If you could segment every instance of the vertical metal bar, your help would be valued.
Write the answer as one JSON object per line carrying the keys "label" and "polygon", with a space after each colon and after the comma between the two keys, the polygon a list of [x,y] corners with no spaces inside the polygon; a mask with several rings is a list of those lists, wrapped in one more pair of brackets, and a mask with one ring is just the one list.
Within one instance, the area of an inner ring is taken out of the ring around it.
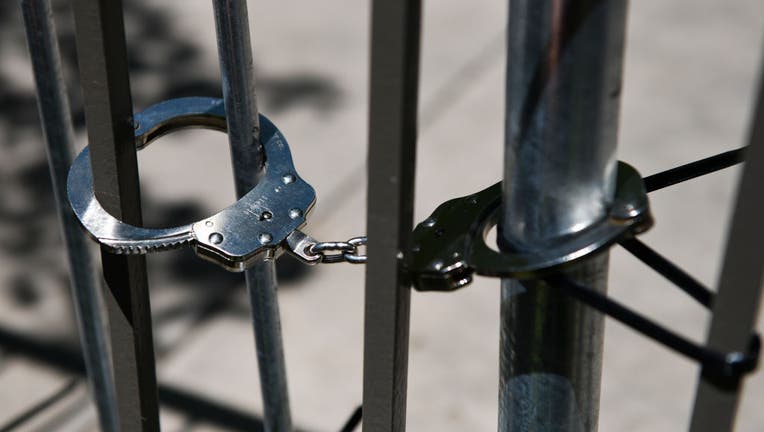
{"label": "vertical metal bar", "polygon": [[[138,225],[142,223],[137,163],[133,132],[134,128],[123,17],[122,2],[118,0],[75,0],[73,3],[76,41],[88,134],[95,195],[103,207],[113,215],[130,224]],[[114,373],[121,429],[125,431],[159,431],[159,420],[151,320],[145,257],[114,255],[102,250],[101,254],[104,277],[109,288],[105,295],[111,333]]]}
{"label": "vertical metal bar", "polygon": [[[764,218],[764,203],[761,199],[761,186],[764,182],[764,67],[763,63],[757,100],[750,134],[746,160],[739,188],[735,210],[728,236],[725,257],[713,308],[713,315],[707,339],[707,346],[726,352],[746,352],[757,317],[761,300],[764,265],[764,227],[761,222]],[[690,430],[694,432],[728,431],[733,429],[739,399],[743,384],[741,379],[719,377],[704,369],[701,373],[696,396]]]}
{"label": "vertical metal bar", "polygon": [[[255,91],[255,83],[246,0],[214,0],[213,2],[229,139],[237,197],[243,196],[256,185],[265,162],[263,149],[259,139],[259,122]],[[251,306],[264,410],[264,422],[267,431],[291,431],[292,427],[277,294],[277,284],[274,261],[258,263],[244,273]]]}
{"label": "vertical metal bar", "polygon": [[[613,194],[616,165],[615,157],[627,2],[586,0],[510,0],[508,33],[507,99],[503,207],[499,229],[499,247],[503,250],[542,251],[604,218]],[[603,333],[603,316],[563,294],[547,282],[502,280],[501,311],[499,431],[589,431],[597,428]],[[607,254],[583,262],[567,273],[568,277],[605,292],[608,263]]]}
{"label": "vertical metal bar", "polygon": [[413,215],[417,122],[417,103],[421,4],[420,0],[374,0],[372,6],[371,55],[368,201],[367,206],[368,254],[369,258],[366,269],[363,400],[363,427],[365,431],[405,431],[409,320],[410,306],[410,285],[404,272],[400,258],[408,243],[413,221]]}
{"label": "vertical metal bar", "polygon": [[37,90],[38,107],[46,145],[46,151],[58,217],[66,249],[70,273],[70,281],[83,353],[94,401],[97,408],[100,427],[102,431],[118,431],[118,420],[114,384],[112,380],[110,353],[102,311],[102,299],[92,266],[91,256],[82,230],[66,199],[67,172],[71,163],[74,138],[70,114],[61,67],[60,53],[55,35],[55,26],[49,0],[21,0],[20,2]]}

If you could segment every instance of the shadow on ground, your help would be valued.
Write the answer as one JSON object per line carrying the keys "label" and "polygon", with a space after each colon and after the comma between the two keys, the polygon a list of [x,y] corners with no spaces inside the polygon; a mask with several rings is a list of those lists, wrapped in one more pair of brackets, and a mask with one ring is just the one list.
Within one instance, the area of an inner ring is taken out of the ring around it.
{"label": "shadow on ground", "polygon": [[[36,308],[52,292],[59,292],[58,299],[67,300],[69,288],[67,270],[59,233],[37,111],[36,99],[31,81],[28,56],[17,2],[0,2],[0,48],[4,61],[0,68],[0,148],[3,153],[0,165],[0,273],[0,301],[16,311],[25,310],[30,314],[40,313]],[[129,37],[129,61],[134,107],[144,107],[165,99],[183,96],[220,96],[218,77],[201,75],[199,71],[217,70],[217,65],[206,64],[201,47],[196,46],[183,36],[169,14],[157,2],[125,1],[125,19]],[[230,297],[243,288],[242,275],[222,272],[214,265],[202,262],[190,251],[175,251],[163,263],[163,269],[176,284],[186,290],[181,301],[154,312],[156,327],[191,314],[198,323],[222,312],[248,314],[248,310],[229,301]],[[258,92],[261,107],[266,107],[272,113],[288,112],[296,107],[312,109],[326,116],[343,102],[338,84],[310,71],[297,71],[287,76],[271,76],[258,67]],[[73,21],[67,2],[53,2],[65,77],[68,86],[74,124],[78,133],[83,131],[85,122],[78,79]],[[148,192],[143,207],[151,219],[172,227],[177,220],[203,219],[203,203],[190,201],[168,205],[152,201]],[[281,286],[287,288],[306,274],[308,268],[285,256],[277,264]],[[139,84],[151,81],[152,89],[147,91]],[[208,294],[210,285],[216,287],[214,295]],[[71,310],[70,302],[61,309]],[[151,290],[166,289],[160,286]]]}

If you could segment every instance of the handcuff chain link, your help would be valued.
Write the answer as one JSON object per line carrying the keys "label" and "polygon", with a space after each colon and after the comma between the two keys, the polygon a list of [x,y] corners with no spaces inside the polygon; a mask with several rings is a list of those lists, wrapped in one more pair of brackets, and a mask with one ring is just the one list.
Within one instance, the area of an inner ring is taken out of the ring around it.
{"label": "handcuff chain link", "polygon": [[359,252],[359,247],[367,245],[367,236],[358,236],[345,241],[318,242],[309,246],[305,249],[305,253],[310,256],[322,256],[320,263],[332,263],[347,262],[353,264],[364,264],[367,260],[367,256]]}

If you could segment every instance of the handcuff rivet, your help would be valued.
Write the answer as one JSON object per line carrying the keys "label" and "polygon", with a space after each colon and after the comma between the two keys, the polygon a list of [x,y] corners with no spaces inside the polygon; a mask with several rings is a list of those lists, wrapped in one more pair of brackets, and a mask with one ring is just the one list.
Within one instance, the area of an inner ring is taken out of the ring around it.
{"label": "handcuff rivet", "polygon": [[272,235],[268,233],[261,233],[258,238],[261,243],[266,244],[271,242],[272,240]]}
{"label": "handcuff rivet", "polygon": [[302,210],[301,210],[297,208],[293,208],[289,210],[289,217],[294,220],[302,216]]}
{"label": "handcuff rivet", "polygon": [[296,179],[294,175],[292,174],[285,174],[282,178],[282,180],[284,184],[288,184],[293,183]]}
{"label": "handcuff rivet", "polygon": [[223,235],[219,233],[215,232],[209,235],[209,241],[214,244],[219,244],[223,242]]}

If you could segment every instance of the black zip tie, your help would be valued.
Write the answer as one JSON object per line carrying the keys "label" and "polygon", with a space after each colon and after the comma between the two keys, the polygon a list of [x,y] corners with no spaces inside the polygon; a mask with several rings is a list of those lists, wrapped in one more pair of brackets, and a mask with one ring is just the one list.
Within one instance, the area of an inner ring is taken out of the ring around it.
{"label": "black zip tie", "polygon": [[748,353],[739,352],[723,353],[698,344],[654,322],[603,294],[562,276],[557,276],[547,279],[555,285],[564,287],[566,293],[599,311],[613,318],[648,337],[677,352],[700,363],[706,372],[725,380],[737,380],[741,376],[754,370],[758,363],[758,355],[760,343],[758,335],[752,335]]}
{"label": "black zip tie", "polygon": [[654,174],[644,178],[645,189],[648,193],[714,172],[744,162],[745,156],[746,146],[738,149],[729,151]]}
{"label": "black zip tie", "polygon": [[360,404],[354,411],[343,427],[341,428],[340,432],[353,432],[361,422],[362,418],[362,407]]}
{"label": "black zip tie", "polygon": [[667,259],[642,242],[635,238],[622,240],[618,243],[637,258],[670,281],[694,299],[707,308],[710,309],[715,296],[713,292],[683,270]]}

